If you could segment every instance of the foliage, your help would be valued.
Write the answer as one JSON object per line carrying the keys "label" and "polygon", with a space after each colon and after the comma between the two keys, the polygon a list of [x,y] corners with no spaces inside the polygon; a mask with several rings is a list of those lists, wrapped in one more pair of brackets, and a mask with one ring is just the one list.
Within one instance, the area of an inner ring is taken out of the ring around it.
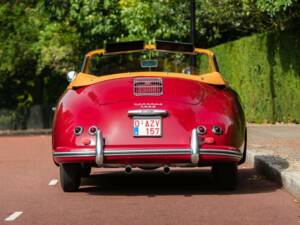
{"label": "foliage", "polygon": [[31,91],[34,85],[34,81],[37,77],[36,70],[37,58],[35,53],[34,44],[38,39],[38,35],[40,24],[38,18],[38,12],[31,5],[27,5],[20,3],[16,6],[9,3],[1,4],[0,11],[0,22],[2,29],[0,36],[1,45],[0,56],[1,65],[0,66],[0,80],[1,106],[9,107],[10,104],[15,105],[18,103],[21,108],[25,108],[33,102]]}
{"label": "foliage", "polygon": [[290,29],[299,26],[299,20],[300,16],[299,12],[300,6],[300,2],[291,0],[225,0],[221,1],[215,0],[198,0],[197,19],[198,19],[197,24],[199,25],[198,32],[198,36],[200,40],[200,45],[209,46],[216,45],[222,43],[255,33],[263,32]]}
{"label": "foliage", "polygon": [[[159,0],[155,1],[145,0],[31,0],[22,1],[13,0],[9,1],[0,1],[0,24],[1,28],[0,37],[0,108],[18,109],[16,119],[25,120],[28,116],[28,109],[34,104],[40,104],[47,105],[55,103],[67,84],[64,77],[67,71],[72,70],[80,71],[81,65],[84,53],[90,50],[103,47],[106,42],[140,39],[150,41],[157,39],[184,41],[189,41],[189,28],[190,24],[189,1],[172,0]],[[299,26],[300,10],[299,0],[196,0],[196,17],[197,27],[196,44],[201,47],[207,47],[237,39],[243,36],[258,32],[287,30]]]}
{"label": "foliage", "polygon": [[85,51],[102,47],[105,41],[114,41],[118,37],[125,32],[120,25],[120,12],[119,5],[117,0],[102,0],[98,1],[82,0],[62,0],[58,1],[52,0],[45,0],[44,6],[46,11],[47,11],[52,22],[63,23],[63,28],[72,27],[74,32],[76,32],[78,36],[77,41],[79,41],[79,49]]}
{"label": "foliage", "polygon": [[[210,46],[236,39],[252,33],[269,31],[290,29],[299,25],[300,13],[299,15],[300,3],[296,0],[225,0],[221,1],[217,0],[196,0],[196,9],[197,37],[196,44],[202,47]],[[120,0],[121,18],[122,25],[126,28],[128,35],[124,34],[121,36],[123,40],[140,39],[151,40],[155,38],[159,39],[185,41],[189,41],[189,29],[190,23],[189,6],[189,1],[169,0],[162,0],[156,1],[144,0],[140,1],[136,0]]]}
{"label": "foliage", "polygon": [[289,122],[300,122],[300,116],[299,112],[300,106],[300,67],[299,63],[300,59],[300,31],[296,30],[287,32],[263,34],[244,38],[218,46],[213,49],[216,53],[221,71],[232,87],[240,94],[246,113],[247,120],[251,122],[274,122],[278,121]]}
{"label": "foliage", "polygon": [[284,11],[285,11],[294,4],[298,0],[257,0],[257,5],[260,10],[264,11],[273,16],[277,15],[275,14],[283,10]]}
{"label": "foliage", "polygon": [[121,17],[122,25],[129,31],[127,36],[122,35],[123,39],[129,40],[134,39],[140,39],[150,41],[156,38],[157,39],[169,40],[188,41],[189,35],[189,22],[188,18],[189,12],[189,6],[188,1],[172,0],[162,0],[158,1],[146,0],[141,1],[137,0],[120,0],[121,13]]}

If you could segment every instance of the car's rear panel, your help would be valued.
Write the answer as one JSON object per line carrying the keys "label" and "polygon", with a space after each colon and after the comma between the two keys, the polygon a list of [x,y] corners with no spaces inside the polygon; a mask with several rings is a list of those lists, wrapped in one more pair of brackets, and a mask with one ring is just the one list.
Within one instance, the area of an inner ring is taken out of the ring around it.
{"label": "car's rear panel", "polygon": [[[199,163],[203,164],[220,160],[239,161],[241,157],[234,157],[236,152],[236,156],[241,156],[239,149],[243,142],[243,133],[245,126],[242,112],[238,101],[233,93],[225,87],[218,87],[190,80],[174,78],[161,78],[147,76],[135,78],[123,78],[111,80],[67,91],[58,104],[53,132],[53,149],[56,162],[91,162],[95,160],[93,153],[96,147],[96,135],[88,134],[88,129],[93,126],[97,127],[101,132],[101,137],[103,141],[103,165],[117,166],[121,165],[160,164],[190,164],[194,129],[201,125],[205,126],[207,130],[206,134],[197,136],[197,142],[199,146]],[[139,117],[148,119],[157,118],[161,120],[161,136],[151,137],[140,137],[135,134],[133,119]],[[222,135],[217,135],[212,132],[212,127],[216,125],[223,129]],[[218,150],[232,152],[233,157],[228,157],[224,154],[212,154]],[[79,135],[74,135],[74,129],[77,125],[83,127],[84,131]],[[63,152],[76,152],[77,156],[65,154]],[[163,114],[154,114],[163,109]]]}

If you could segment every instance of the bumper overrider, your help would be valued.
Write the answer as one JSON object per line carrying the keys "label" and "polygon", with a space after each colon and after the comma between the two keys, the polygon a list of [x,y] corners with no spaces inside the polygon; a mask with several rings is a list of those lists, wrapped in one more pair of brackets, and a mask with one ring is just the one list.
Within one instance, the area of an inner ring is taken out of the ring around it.
{"label": "bumper overrider", "polygon": [[113,156],[119,157],[126,156],[124,157],[147,156],[151,156],[184,155],[189,155],[190,162],[185,164],[188,166],[197,166],[200,162],[200,158],[204,158],[219,157],[227,159],[238,162],[242,159],[242,154],[239,149],[203,148],[199,147],[199,141],[197,129],[193,129],[191,135],[190,148],[174,148],[152,149],[127,149],[113,150],[106,148],[104,150],[104,139],[100,129],[97,129],[96,134],[96,138],[95,149],[80,148],[75,150],[65,151],[54,151],[53,154],[54,158],[61,159],[58,161],[63,161],[62,158],[94,158],[95,162],[98,167],[104,167],[110,164],[104,161],[104,157],[108,157]]}

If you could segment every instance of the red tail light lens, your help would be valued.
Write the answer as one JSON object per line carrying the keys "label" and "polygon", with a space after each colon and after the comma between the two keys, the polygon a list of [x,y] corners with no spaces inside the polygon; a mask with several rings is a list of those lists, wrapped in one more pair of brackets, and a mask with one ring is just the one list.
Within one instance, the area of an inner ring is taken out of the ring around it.
{"label": "red tail light lens", "polygon": [[97,127],[95,126],[91,126],[89,129],[89,134],[91,135],[95,135],[97,131]]}
{"label": "red tail light lens", "polygon": [[78,126],[74,128],[74,133],[77,137],[78,136],[83,133],[83,127],[79,126]]}
{"label": "red tail light lens", "polygon": [[202,135],[206,134],[207,131],[205,126],[201,125],[197,127],[197,130],[198,134]]}
{"label": "red tail light lens", "polygon": [[212,131],[214,134],[219,135],[223,134],[223,129],[219,126],[213,126]]}

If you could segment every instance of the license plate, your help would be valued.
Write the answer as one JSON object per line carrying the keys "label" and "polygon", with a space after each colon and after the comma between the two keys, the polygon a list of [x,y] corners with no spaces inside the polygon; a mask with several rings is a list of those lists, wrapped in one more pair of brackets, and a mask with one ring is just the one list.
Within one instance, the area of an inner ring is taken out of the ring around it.
{"label": "license plate", "polygon": [[154,117],[150,118],[133,118],[133,132],[135,137],[144,136],[151,136],[149,137],[157,136],[161,136],[162,134],[162,121],[160,117]]}

